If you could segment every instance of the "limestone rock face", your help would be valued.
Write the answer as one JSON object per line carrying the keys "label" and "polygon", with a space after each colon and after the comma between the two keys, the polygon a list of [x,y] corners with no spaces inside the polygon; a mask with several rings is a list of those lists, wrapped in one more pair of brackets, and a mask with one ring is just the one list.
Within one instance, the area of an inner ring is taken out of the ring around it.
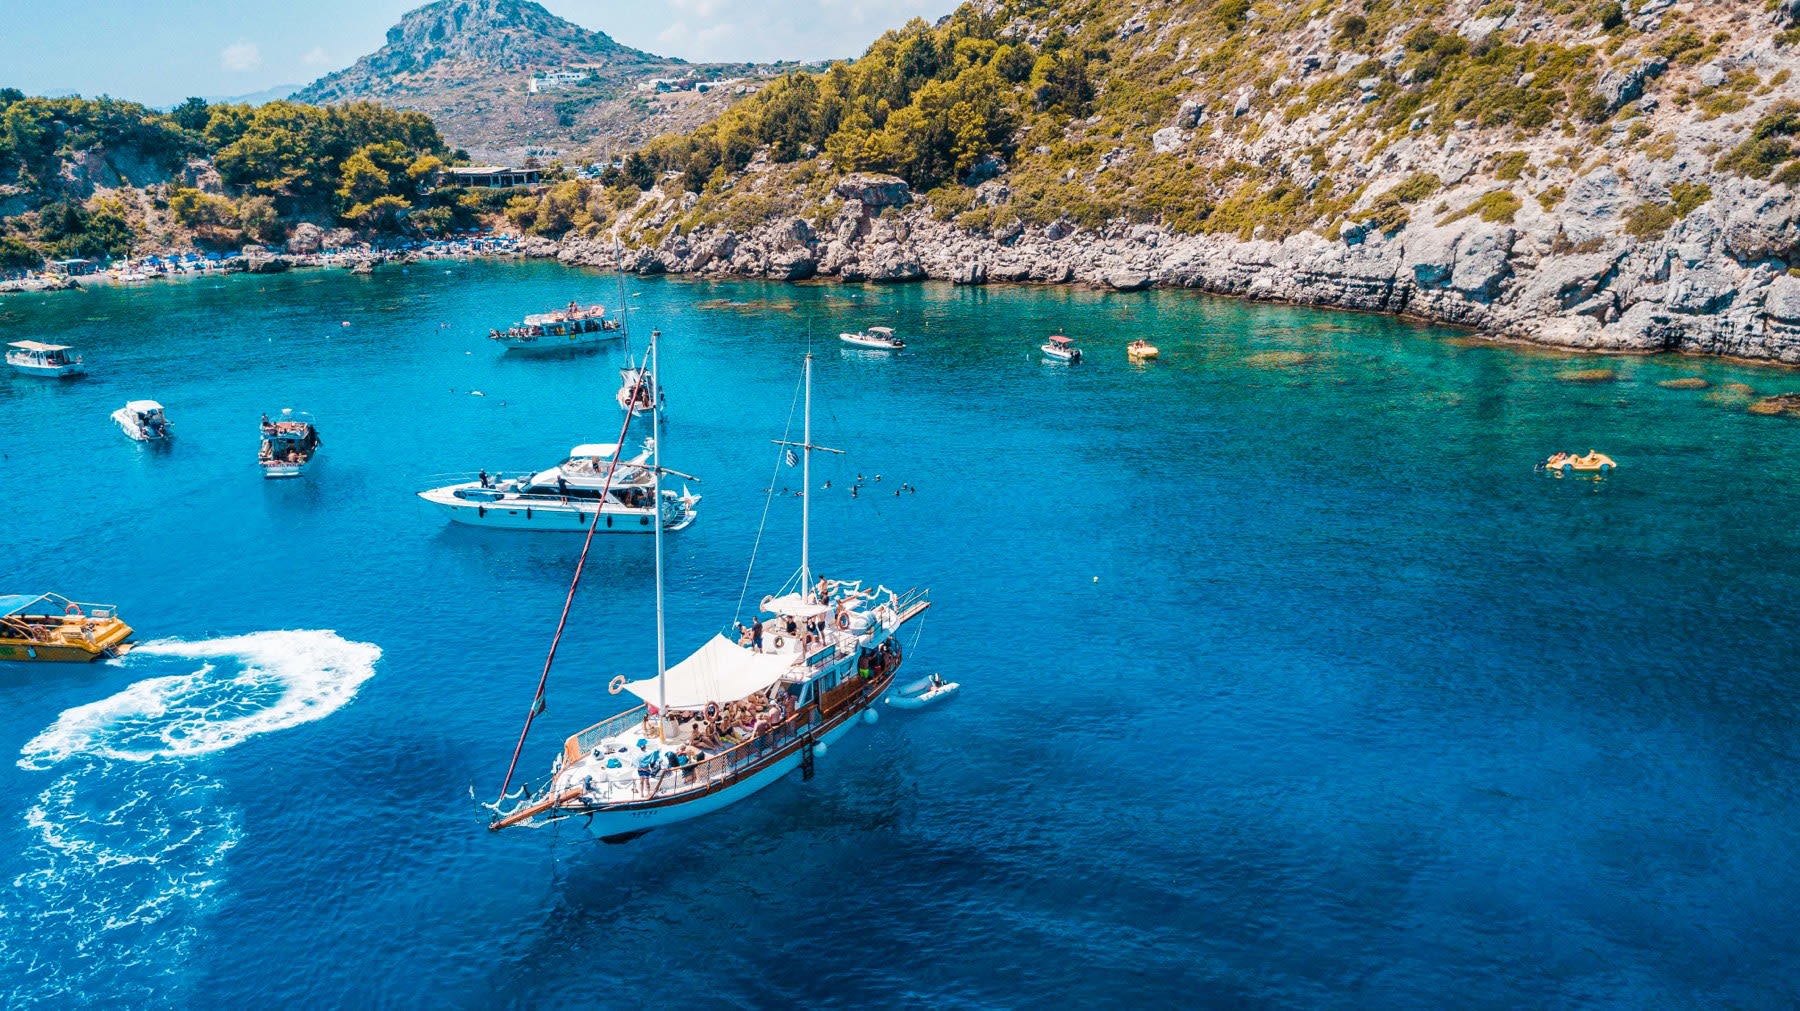
{"label": "limestone rock face", "polygon": [[905,181],[895,176],[871,173],[852,173],[833,186],[833,193],[845,201],[857,200],[866,207],[882,208],[904,206],[911,201],[911,189]]}
{"label": "limestone rock face", "polygon": [[325,232],[317,225],[309,222],[302,222],[290,228],[285,247],[290,254],[303,255],[317,253],[324,247]]}

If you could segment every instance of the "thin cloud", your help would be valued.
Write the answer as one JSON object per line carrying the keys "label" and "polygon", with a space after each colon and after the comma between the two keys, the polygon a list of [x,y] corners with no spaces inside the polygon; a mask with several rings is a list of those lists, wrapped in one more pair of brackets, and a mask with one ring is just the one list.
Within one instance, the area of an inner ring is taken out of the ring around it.
{"label": "thin cloud", "polygon": [[330,58],[322,46],[315,46],[301,57],[302,63],[309,66],[322,66],[330,64]]}
{"label": "thin cloud", "polygon": [[228,71],[243,72],[253,70],[261,65],[262,59],[259,47],[254,43],[244,40],[240,40],[223,48],[220,53],[220,65]]}

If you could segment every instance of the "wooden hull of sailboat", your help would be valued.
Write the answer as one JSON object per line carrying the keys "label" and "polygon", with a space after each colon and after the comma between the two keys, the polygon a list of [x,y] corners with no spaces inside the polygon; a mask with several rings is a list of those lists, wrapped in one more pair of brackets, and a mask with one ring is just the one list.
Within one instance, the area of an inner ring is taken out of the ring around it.
{"label": "wooden hull of sailboat", "polygon": [[[752,796],[800,768],[805,759],[806,745],[797,739],[764,766],[713,791],[696,796],[677,796],[667,800],[646,802],[637,806],[619,806],[594,812],[590,818],[583,816],[589,831],[601,841],[623,841],[654,829],[680,823],[712,813]],[[869,721],[875,703],[892,684],[894,673],[890,672],[879,678],[871,680],[864,700],[829,719],[813,736],[814,741],[830,746],[835,744],[857,726]],[[818,751],[816,761],[828,761],[825,751]]]}

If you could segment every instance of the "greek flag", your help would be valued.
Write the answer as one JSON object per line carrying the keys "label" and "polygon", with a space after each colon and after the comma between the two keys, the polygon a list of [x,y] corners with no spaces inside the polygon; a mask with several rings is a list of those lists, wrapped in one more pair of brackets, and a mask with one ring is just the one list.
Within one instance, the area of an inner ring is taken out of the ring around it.
{"label": "greek flag", "polygon": [[792,467],[798,463],[798,457],[791,448],[786,450],[785,455],[785,461],[787,466]]}

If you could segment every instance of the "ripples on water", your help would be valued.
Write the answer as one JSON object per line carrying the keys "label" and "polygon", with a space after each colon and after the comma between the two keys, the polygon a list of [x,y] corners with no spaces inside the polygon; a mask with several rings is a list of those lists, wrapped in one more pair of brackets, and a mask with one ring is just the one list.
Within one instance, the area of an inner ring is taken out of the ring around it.
{"label": "ripples on water", "polygon": [[[18,750],[0,874],[0,962],[14,1003],[541,1006],[651,992],[729,1004],[1392,1006],[1781,1006],[1800,985],[1800,955],[1790,929],[1796,813],[1795,425],[1746,413],[1750,397],[1800,388],[1793,374],[1693,360],[1593,360],[1479,344],[1400,322],[1153,293],[758,285],[633,278],[640,320],[665,331],[670,464],[703,476],[700,522],[670,539],[669,637],[676,656],[731,618],[804,346],[819,350],[818,438],[853,455],[818,461],[813,559],[826,575],[932,585],[935,601],[910,662],[965,684],[956,702],[883,718],[829,751],[814,782],[786,781],[721,817],[603,848],[574,827],[490,837],[474,804],[499,786],[578,541],[447,528],[411,497],[442,473],[532,469],[616,430],[617,353],[539,361],[499,358],[480,337],[492,324],[572,298],[614,303],[613,280],[545,265],[473,264],[12,298],[4,337],[64,337],[87,352],[96,374],[65,385],[0,378],[0,479],[13,585],[117,602],[148,644],[119,664],[7,671],[0,722]],[[598,544],[524,774],[539,782],[561,737],[617,707],[604,683],[653,662],[647,542]],[[289,405],[319,416],[326,453],[304,482],[262,482],[252,466],[257,414]],[[180,438],[162,452],[127,443],[105,416],[142,395],[167,403]],[[752,597],[786,576],[798,540],[792,498],[778,499]],[[1530,469],[1552,450],[1593,447],[1622,462],[1608,481],[1554,480]],[[840,351],[837,331],[896,324],[912,347],[894,357]],[[1045,365],[1035,346],[1059,330],[1089,343],[1082,368]],[[1142,334],[1163,348],[1162,362],[1128,366],[1122,345]],[[1610,382],[1557,378],[1605,366]],[[1706,390],[1657,385],[1701,375]]]}

